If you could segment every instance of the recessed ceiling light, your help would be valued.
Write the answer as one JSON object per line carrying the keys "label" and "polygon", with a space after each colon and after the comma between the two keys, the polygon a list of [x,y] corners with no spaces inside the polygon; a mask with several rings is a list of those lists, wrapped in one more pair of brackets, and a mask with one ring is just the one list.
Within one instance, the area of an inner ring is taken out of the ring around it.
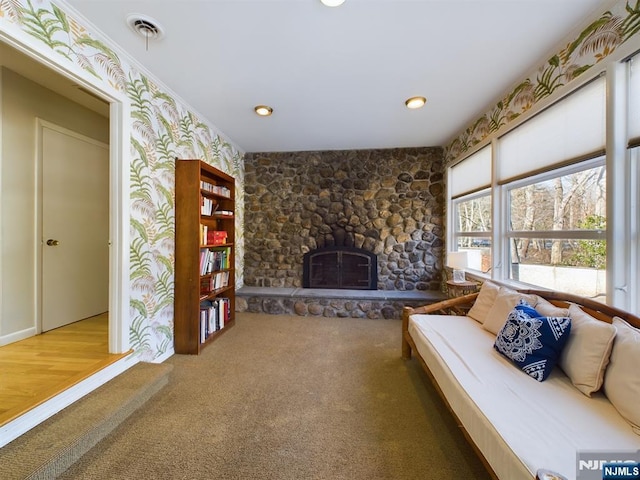
{"label": "recessed ceiling light", "polygon": [[415,109],[420,108],[424,106],[426,102],[426,98],[421,96],[417,96],[407,99],[405,102],[406,107],[410,109]]}
{"label": "recessed ceiling light", "polygon": [[331,7],[335,7],[339,6],[343,4],[345,0],[321,0],[321,4],[322,3],[326,6]]}
{"label": "recessed ceiling light", "polygon": [[259,115],[260,116],[269,116],[273,113],[273,109],[271,107],[264,105],[259,105],[255,107],[254,108],[255,113]]}

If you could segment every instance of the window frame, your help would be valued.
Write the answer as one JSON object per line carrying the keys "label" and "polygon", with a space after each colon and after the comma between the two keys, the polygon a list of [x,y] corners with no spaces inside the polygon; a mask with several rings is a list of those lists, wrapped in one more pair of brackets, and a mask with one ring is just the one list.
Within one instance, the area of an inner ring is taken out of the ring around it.
{"label": "window frame", "polygon": [[506,266],[502,271],[502,276],[501,280],[515,285],[539,288],[551,288],[551,285],[542,285],[512,278],[511,243],[516,239],[549,240],[600,240],[606,242],[607,256],[609,252],[609,242],[607,242],[607,229],[589,230],[514,230],[510,228],[511,210],[511,191],[517,189],[596,168],[604,167],[606,172],[606,156],[600,156],[562,167],[554,168],[523,178],[518,179],[501,186],[504,213],[501,226],[501,234],[497,240],[501,242],[501,253],[500,264]]}
{"label": "window frame", "polygon": [[[606,240],[606,230],[531,230],[527,231],[517,230],[513,230],[509,228],[511,207],[510,202],[510,192],[515,189],[521,188],[543,182],[595,168],[604,167],[606,168],[605,157],[598,157],[596,158],[577,163],[567,167],[561,167],[508,183],[503,186],[505,202],[505,222],[504,235],[507,240],[515,238],[556,239],[560,238],[565,239]],[[562,236],[558,235],[560,232]]]}
{"label": "window frame", "polygon": [[[490,238],[490,243],[489,247],[491,258],[493,255],[493,210],[493,202],[494,200],[491,188],[488,187],[481,190],[451,199],[452,220],[456,227],[451,229],[451,246],[450,251],[458,251],[458,243],[461,238]],[[491,229],[468,232],[463,232],[458,229],[458,221],[459,205],[463,203],[475,200],[484,197],[489,197],[489,209],[491,224]],[[477,270],[470,267],[467,270],[481,274],[487,274],[488,271]]]}

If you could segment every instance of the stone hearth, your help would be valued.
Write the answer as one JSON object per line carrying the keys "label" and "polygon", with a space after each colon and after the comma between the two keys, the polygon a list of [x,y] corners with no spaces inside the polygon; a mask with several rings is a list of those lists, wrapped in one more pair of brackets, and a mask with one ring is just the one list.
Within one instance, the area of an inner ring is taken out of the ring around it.
{"label": "stone hearth", "polygon": [[445,298],[443,293],[435,291],[396,291],[292,288],[244,287],[237,290],[236,303],[236,311],[273,314],[286,314],[304,316],[355,318],[383,319],[400,319],[403,306],[418,306],[434,303]]}

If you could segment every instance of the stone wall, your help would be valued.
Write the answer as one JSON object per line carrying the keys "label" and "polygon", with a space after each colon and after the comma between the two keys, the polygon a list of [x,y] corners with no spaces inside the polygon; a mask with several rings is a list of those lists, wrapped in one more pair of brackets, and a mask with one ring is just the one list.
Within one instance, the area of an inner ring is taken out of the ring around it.
{"label": "stone wall", "polygon": [[378,257],[378,290],[440,290],[444,241],[443,216],[444,191],[443,184],[443,149],[427,148],[310,152],[264,153],[245,154],[245,244],[244,283],[248,286],[273,287],[302,287],[302,256],[308,251],[333,244],[336,232],[344,231],[355,246],[374,252]]}

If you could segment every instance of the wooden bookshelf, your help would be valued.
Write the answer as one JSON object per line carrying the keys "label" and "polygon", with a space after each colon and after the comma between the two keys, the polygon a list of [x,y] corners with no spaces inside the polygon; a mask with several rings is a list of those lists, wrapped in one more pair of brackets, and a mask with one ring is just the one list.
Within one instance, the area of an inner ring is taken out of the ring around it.
{"label": "wooden bookshelf", "polygon": [[235,233],[235,178],[199,160],[191,159],[176,159],[176,217],[174,325],[174,343],[176,354],[199,354],[202,348],[217,338],[235,323],[235,253],[234,249]]}

